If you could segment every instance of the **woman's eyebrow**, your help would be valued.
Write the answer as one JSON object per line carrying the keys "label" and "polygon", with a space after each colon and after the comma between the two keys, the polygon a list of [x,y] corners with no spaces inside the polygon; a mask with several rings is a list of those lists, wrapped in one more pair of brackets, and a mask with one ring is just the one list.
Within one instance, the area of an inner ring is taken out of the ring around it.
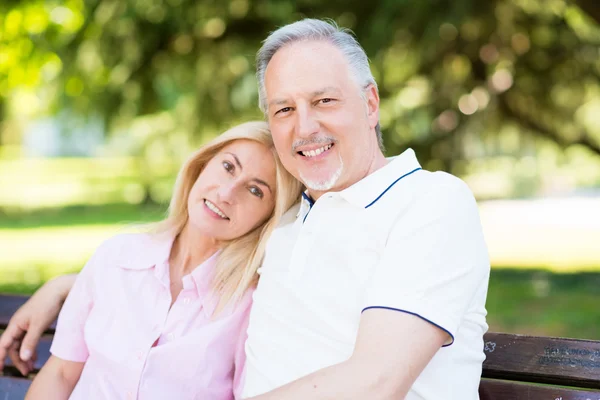
{"label": "woman's eyebrow", "polygon": [[271,188],[270,185],[266,182],[258,178],[253,178],[253,180],[259,184],[264,186],[272,193],[273,193]]}
{"label": "woman's eyebrow", "polygon": [[[257,178],[253,178],[252,180],[259,184],[265,186],[272,194],[273,192],[269,184],[265,181],[261,179]],[[225,154],[229,154],[230,155],[234,158],[235,162],[239,168],[243,171],[243,168],[241,162],[240,162],[238,157],[233,153],[229,152],[225,152]]]}
{"label": "woman's eyebrow", "polygon": [[243,168],[240,162],[238,157],[233,153],[229,152],[226,152],[226,154],[228,154],[232,156],[234,158],[235,162],[240,169],[243,170]]}

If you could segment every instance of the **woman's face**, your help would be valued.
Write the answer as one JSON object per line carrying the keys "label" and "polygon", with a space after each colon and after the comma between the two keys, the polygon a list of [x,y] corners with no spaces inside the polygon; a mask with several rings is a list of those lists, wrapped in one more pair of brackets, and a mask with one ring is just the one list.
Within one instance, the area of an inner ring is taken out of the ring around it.
{"label": "woman's face", "polygon": [[241,139],[232,142],[226,146],[209,161],[193,185],[188,198],[189,228],[193,228],[218,240],[231,240],[242,236],[261,224],[272,212],[275,204],[276,176],[275,163],[272,152],[265,146],[252,140]]}

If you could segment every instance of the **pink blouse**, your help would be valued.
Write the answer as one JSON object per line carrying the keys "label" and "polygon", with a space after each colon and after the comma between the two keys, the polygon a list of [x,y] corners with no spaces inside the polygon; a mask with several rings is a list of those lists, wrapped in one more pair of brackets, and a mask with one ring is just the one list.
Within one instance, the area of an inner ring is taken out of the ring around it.
{"label": "pink blouse", "polygon": [[181,399],[226,400],[240,398],[245,357],[244,350],[249,311],[251,306],[251,291],[245,294],[241,302],[227,308],[214,319],[210,317],[218,300],[209,291],[214,273],[216,254],[183,278],[183,289],[171,307],[170,281],[168,260],[173,240],[145,234],[123,234],[104,242],[82,270],[61,311],[51,350],[52,354],[61,359],[85,363],[81,377],[70,398],[90,400],[97,399]]}

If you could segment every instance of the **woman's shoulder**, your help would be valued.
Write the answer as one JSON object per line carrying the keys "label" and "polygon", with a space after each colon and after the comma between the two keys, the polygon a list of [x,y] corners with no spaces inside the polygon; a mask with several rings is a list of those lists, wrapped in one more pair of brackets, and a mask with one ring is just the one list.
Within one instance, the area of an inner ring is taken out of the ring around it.
{"label": "woman's shoulder", "polygon": [[125,249],[131,246],[138,246],[142,244],[151,240],[151,235],[146,233],[121,233],[113,236],[103,241],[99,247],[99,249],[106,251],[113,251],[119,249]]}
{"label": "woman's shoulder", "polygon": [[148,252],[164,243],[166,239],[154,234],[146,233],[122,233],[113,236],[105,240],[97,249],[96,253],[103,258],[109,258],[111,261],[116,262],[131,259],[132,256],[139,256],[148,254]]}

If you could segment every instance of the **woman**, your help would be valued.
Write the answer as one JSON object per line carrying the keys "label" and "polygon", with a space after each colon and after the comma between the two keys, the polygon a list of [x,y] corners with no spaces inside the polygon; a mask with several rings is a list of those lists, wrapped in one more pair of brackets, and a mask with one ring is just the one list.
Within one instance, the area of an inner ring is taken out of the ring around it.
{"label": "woman", "polygon": [[102,244],[81,272],[62,309],[51,349],[52,356],[36,377],[27,395],[26,399],[42,399],[54,392],[58,398],[84,399],[142,398],[212,399],[233,399],[240,388],[247,320],[252,292],[258,279],[257,271],[263,256],[266,240],[282,215],[298,199],[301,185],[280,165],[266,123],[250,122],[231,129],[197,151],[184,165],[178,175],[167,219],[157,224],[151,232],[116,236]]}

